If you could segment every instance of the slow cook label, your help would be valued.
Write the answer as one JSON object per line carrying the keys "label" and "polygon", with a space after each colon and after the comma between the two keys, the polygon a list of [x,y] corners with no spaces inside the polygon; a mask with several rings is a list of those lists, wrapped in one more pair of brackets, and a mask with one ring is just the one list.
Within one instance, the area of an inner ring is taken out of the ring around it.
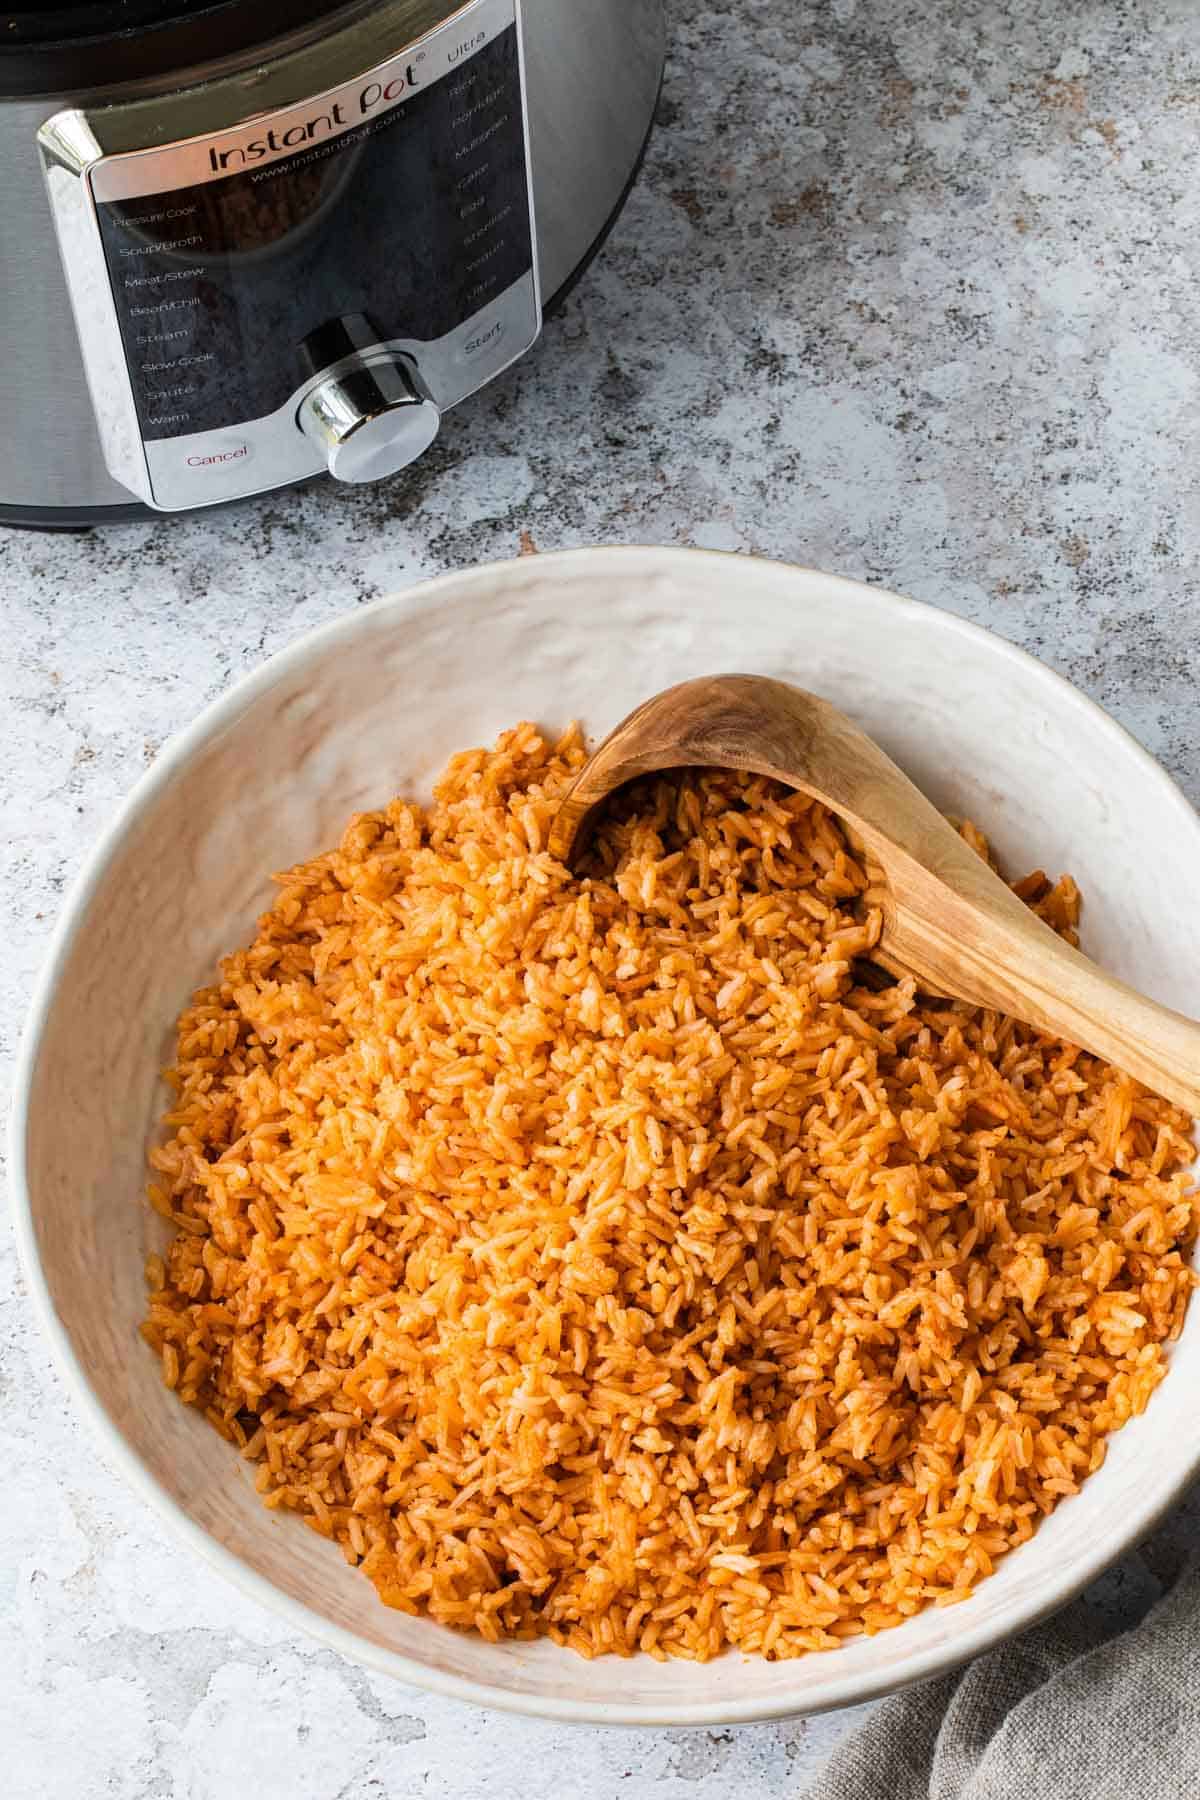
{"label": "slow cook label", "polygon": [[91,188],[142,436],[149,441],[215,431],[277,412],[310,375],[301,349],[309,335],[348,313],[365,317],[379,342],[434,343],[487,309],[533,268],[533,241],[515,0],[481,0],[450,23],[355,82],[297,107],[202,140],[103,160],[90,170]]}

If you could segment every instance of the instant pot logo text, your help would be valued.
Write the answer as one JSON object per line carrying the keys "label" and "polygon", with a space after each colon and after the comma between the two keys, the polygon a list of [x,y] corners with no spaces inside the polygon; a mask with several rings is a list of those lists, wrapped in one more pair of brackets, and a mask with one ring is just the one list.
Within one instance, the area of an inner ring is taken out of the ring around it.
{"label": "instant pot logo text", "polygon": [[231,173],[270,156],[297,149],[335,135],[341,130],[356,124],[378,110],[393,104],[421,85],[414,65],[410,64],[387,79],[374,79],[364,84],[355,96],[338,98],[321,113],[281,130],[273,125],[257,136],[224,149],[209,146],[210,167],[214,173]]}

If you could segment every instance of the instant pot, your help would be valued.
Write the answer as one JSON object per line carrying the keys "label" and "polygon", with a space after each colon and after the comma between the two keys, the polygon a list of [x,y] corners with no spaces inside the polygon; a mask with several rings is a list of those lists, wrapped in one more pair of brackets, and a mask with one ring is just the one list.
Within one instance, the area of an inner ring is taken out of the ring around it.
{"label": "instant pot", "polygon": [[107,0],[0,12],[0,293],[6,352],[0,382],[6,428],[0,441],[0,522],[69,526],[225,502],[321,474],[359,481],[394,472],[430,445],[443,412],[485,385],[535,344],[545,309],[581,269],[607,230],[637,169],[663,68],[661,0],[274,0]]}

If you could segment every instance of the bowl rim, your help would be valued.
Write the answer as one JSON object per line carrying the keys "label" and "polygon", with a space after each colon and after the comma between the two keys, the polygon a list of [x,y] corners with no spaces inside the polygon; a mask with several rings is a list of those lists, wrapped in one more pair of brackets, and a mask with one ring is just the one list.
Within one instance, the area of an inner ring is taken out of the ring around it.
{"label": "bowl rim", "polygon": [[[364,619],[391,612],[397,623],[456,601],[478,588],[517,579],[529,562],[523,556],[444,572],[338,614],[297,637],[232,683],[171,737],[125,797],[80,864],[44,950],[16,1060],[9,1138],[13,1222],[19,1265],[54,1365],[104,1461],[183,1543],[245,1594],[303,1634],[362,1665],[433,1694],[511,1713],[568,1723],[646,1726],[713,1726],[782,1720],[864,1703],[948,1672],[1057,1611],[1153,1529],[1200,1472],[1200,1439],[1169,1480],[1123,1517],[1116,1538],[1095,1541],[1076,1575],[1048,1601],[1014,1603],[1006,1620],[966,1626],[952,1642],[914,1653],[902,1669],[839,1676],[837,1653],[828,1654],[829,1674],[797,1703],[786,1691],[748,1698],[614,1703],[527,1693],[445,1671],[360,1637],[286,1594],[190,1518],[153,1476],[105,1412],[54,1304],[38,1252],[25,1148],[31,1098],[41,1045],[60,972],[99,884],[145,807],[205,745],[287,672],[355,637]],[[1200,816],[1173,778],[1125,727],[1056,670],[999,634],[942,608],[896,594],[887,587],[772,558],[676,545],[626,544],[577,547],[536,554],[537,569],[571,573],[599,563],[647,562],[750,564],[832,589],[845,606],[870,604],[920,616],[947,634],[984,647],[1051,690],[1060,709],[1086,715],[1121,742],[1140,773],[1178,814],[1181,827],[1197,831]]]}

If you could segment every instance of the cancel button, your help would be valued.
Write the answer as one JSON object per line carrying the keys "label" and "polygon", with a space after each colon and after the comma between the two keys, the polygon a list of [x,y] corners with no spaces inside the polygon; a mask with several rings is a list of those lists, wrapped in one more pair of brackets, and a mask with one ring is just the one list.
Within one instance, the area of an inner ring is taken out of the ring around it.
{"label": "cancel button", "polygon": [[246,462],[251,458],[252,452],[249,443],[242,441],[219,442],[203,449],[197,448],[186,457],[187,467],[195,469],[218,469]]}

